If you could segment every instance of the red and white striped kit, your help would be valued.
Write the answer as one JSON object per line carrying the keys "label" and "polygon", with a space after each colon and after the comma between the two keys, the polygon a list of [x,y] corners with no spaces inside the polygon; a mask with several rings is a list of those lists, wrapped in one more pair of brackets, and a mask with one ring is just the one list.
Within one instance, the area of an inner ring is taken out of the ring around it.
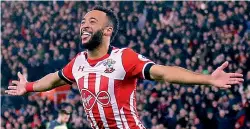
{"label": "red and white striped kit", "polygon": [[104,56],[99,59],[95,60],[87,59],[87,52],[82,52],[77,55],[72,61],[63,68],[61,73],[64,78],[73,83],[75,82],[77,83],[85,111],[92,127],[95,129],[99,129],[103,128],[108,129],[113,129],[117,128],[122,129],[143,129],[145,128],[140,121],[137,113],[135,93],[137,80],[139,78],[145,78],[144,71],[147,65],[154,62],[149,60],[138,54],[131,49],[127,48],[119,49],[110,47],[108,53]]}

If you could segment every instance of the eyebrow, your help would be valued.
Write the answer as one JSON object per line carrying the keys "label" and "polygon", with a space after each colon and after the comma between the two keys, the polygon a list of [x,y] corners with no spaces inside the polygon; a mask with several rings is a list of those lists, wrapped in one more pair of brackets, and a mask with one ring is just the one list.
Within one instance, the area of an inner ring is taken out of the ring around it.
{"label": "eyebrow", "polygon": [[[90,17],[90,20],[94,19],[94,20],[98,21],[96,18],[92,17]],[[86,20],[87,19],[83,18],[82,21]]]}

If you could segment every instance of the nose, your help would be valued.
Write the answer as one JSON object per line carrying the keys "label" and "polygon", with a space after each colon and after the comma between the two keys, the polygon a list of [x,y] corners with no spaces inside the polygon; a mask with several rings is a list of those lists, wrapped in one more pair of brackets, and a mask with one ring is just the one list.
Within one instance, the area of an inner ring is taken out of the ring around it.
{"label": "nose", "polygon": [[91,28],[87,25],[89,24],[83,23],[85,24],[81,24],[80,31],[80,35],[82,35],[83,31],[89,30]]}
{"label": "nose", "polygon": [[81,28],[86,29],[88,29],[90,27],[88,22],[87,21],[81,24]]}
{"label": "nose", "polygon": [[81,28],[87,30],[85,29],[91,28],[89,26],[85,24],[84,26],[83,24]]}
{"label": "nose", "polygon": [[87,31],[91,28],[90,27],[88,24],[84,23],[85,24],[81,24],[80,31],[81,36],[83,32],[83,31]]}

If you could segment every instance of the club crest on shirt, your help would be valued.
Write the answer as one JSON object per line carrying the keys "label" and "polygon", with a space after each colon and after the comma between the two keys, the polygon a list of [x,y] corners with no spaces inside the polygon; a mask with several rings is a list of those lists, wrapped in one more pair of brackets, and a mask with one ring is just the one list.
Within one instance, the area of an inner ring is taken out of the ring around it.
{"label": "club crest on shirt", "polygon": [[115,69],[114,70],[113,66],[116,62],[116,61],[111,59],[107,59],[103,64],[105,67],[106,65],[106,68],[104,72],[107,73],[112,73]]}

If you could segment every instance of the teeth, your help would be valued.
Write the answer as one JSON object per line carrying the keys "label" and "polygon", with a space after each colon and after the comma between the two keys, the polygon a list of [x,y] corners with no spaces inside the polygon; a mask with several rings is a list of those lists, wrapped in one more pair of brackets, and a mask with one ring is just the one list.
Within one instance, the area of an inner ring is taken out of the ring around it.
{"label": "teeth", "polygon": [[89,32],[83,31],[83,35],[91,35]]}

